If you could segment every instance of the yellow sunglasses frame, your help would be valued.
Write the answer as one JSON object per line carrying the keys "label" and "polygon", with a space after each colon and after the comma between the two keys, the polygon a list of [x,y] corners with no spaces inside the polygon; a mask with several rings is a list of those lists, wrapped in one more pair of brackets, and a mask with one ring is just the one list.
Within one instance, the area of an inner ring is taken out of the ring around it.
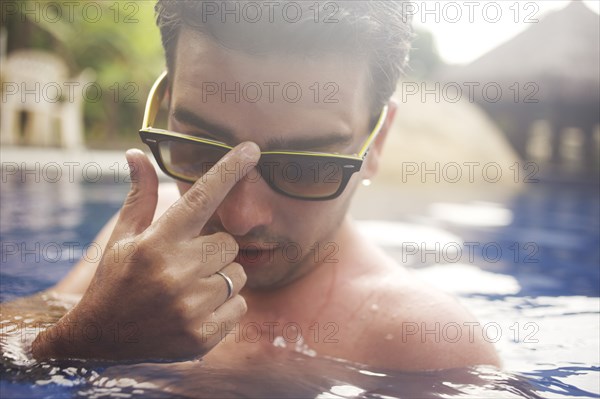
{"label": "yellow sunglasses frame", "polygon": [[[206,144],[230,150],[234,147],[219,141],[193,136],[153,127],[167,88],[167,72],[165,71],[157,78],[150,91],[146,104],[142,126],[139,132],[143,142],[149,145],[160,167],[167,175],[186,182],[193,183],[190,179],[168,170],[164,165],[157,147],[157,143],[160,138],[170,137],[179,140]],[[308,200],[323,200],[332,199],[340,195],[345,188],[351,174],[360,169],[371,145],[381,130],[387,116],[388,107],[386,104],[383,108],[373,129],[361,147],[360,151],[356,154],[352,155],[333,153],[306,151],[267,151],[261,152],[261,156],[266,155],[293,155],[323,157],[349,161],[349,165],[344,165],[344,181],[336,193],[323,197],[308,197],[292,194],[284,191],[271,182],[267,182],[275,191],[293,198]]]}
{"label": "yellow sunglasses frame", "polygon": [[[167,87],[167,73],[165,70],[157,79],[150,90],[145,109],[141,131],[146,131],[156,133],[164,134],[169,136],[185,138],[190,140],[218,146],[230,150],[234,147],[222,142],[179,133],[152,127],[154,123]],[[332,153],[304,151],[270,151],[260,152],[263,154],[311,155],[324,156],[352,159],[364,160],[370,146],[381,130],[387,116],[388,107],[386,104],[383,108],[376,124],[359,151],[356,155],[347,155]]]}

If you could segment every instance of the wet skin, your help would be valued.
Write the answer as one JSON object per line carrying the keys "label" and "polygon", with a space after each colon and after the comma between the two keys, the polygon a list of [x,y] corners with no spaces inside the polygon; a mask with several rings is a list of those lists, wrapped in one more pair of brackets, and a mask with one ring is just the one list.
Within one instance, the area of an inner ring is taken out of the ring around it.
{"label": "wet skin", "polygon": [[[277,194],[262,179],[246,179],[223,172],[256,162],[259,150],[287,149],[286,145],[301,145],[298,149],[354,154],[368,133],[370,120],[367,65],[330,53],[317,58],[271,55],[249,55],[223,48],[196,33],[184,29],[178,42],[175,71],[170,71],[169,130],[212,138],[234,145],[250,141],[230,152],[215,174],[193,185],[177,182],[180,199],[171,191],[165,191],[157,202],[158,179],[146,156],[138,151],[129,151],[127,160],[136,166],[133,187],[119,216],[106,227],[96,240],[112,246],[137,245],[136,261],[126,264],[102,259],[99,265],[80,264],[54,290],[59,293],[84,294],[78,305],[53,328],[60,331],[66,322],[97,322],[107,326],[134,321],[144,333],[139,344],[100,343],[92,349],[82,341],[68,346],[48,342],[41,333],[33,347],[35,357],[81,357],[130,359],[203,357],[209,363],[231,366],[244,363],[246,358],[267,355],[274,350],[273,339],[282,335],[290,349],[301,332],[306,346],[321,355],[338,357],[379,367],[411,370],[468,366],[479,364],[499,365],[498,356],[476,328],[472,335],[466,328],[458,341],[425,339],[419,334],[407,334],[407,326],[428,326],[476,321],[455,300],[422,283],[359,234],[347,212],[353,194],[360,180],[375,175],[383,145],[396,109],[392,102],[389,115],[360,172],[354,175],[341,197],[328,201],[304,201]],[[298,102],[286,101],[276,89],[273,102],[264,94],[259,101],[223,101],[220,95],[207,95],[205,82],[224,83],[229,88],[251,82],[296,82],[304,91]],[[337,102],[316,101],[309,86],[335,82]],[[234,298],[227,299],[225,280],[213,274],[220,269],[232,278],[235,288]],[[209,256],[201,251],[208,242],[224,245],[233,250]],[[301,249],[302,256],[286,256],[282,248],[293,244]],[[324,137],[332,137],[331,143],[310,144]],[[221,342],[221,337],[232,328],[233,332]],[[280,245],[271,251],[273,241]]]}

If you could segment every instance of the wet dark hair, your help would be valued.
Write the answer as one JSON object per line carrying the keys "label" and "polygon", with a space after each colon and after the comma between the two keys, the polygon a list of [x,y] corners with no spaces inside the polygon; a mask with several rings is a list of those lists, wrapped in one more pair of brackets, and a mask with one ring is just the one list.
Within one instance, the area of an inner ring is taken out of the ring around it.
{"label": "wet dark hair", "polygon": [[338,54],[343,57],[368,60],[372,106],[373,113],[377,113],[387,102],[393,93],[406,65],[412,36],[411,21],[404,11],[405,1],[320,1],[317,8],[314,1],[299,1],[280,0],[272,2],[228,0],[223,1],[185,0],[158,0],[155,8],[169,73],[174,73],[176,64],[175,51],[181,27],[189,27],[210,37],[223,47],[251,54],[289,54],[310,57],[326,54]]}

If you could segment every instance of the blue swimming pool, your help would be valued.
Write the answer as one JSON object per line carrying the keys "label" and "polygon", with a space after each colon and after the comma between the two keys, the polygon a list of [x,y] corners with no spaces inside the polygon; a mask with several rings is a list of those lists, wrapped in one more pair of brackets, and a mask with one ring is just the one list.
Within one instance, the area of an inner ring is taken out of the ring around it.
{"label": "blue swimming pool", "polygon": [[[485,325],[504,361],[503,372],[484,368],[410,373],[370,369],[340,360],[308,356],[295,348],[278,348],[269,362],[257,360],[249,370],[211,369],[202,364],[134,365],[52,364],[31,362],[22,352],[18,343],[5,339],[0,374],[0,398],[139,397],[207,397],[420,398],[599,398],[600,391],[600,194],[596,183],[546,183],[529,185],[509,199],[497,202],[448,201],[441,198],[430,203],[423,214],[378,221],[365,221],[360,225],[390,253],[429,282],[455,294]],[[0,194],[0,239],[2,246],[0,277],[0,301],[5,302],[34,293],[50,286],[60,279],[81,256],[94,256],[93,237],[106,220],[119,208],[128,189],[126,184],[24,182],[16,178],[2,183]],[[418,201],[406,192],[407,201]]]}

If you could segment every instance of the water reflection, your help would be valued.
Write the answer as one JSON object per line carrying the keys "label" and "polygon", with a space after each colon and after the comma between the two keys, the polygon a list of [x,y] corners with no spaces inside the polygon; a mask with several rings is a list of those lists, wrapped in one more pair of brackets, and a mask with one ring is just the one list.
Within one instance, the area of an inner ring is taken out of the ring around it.
{"label": "water reflection", "polygon": [[29,295],[52,285],[66,274],[75,263],[88,251],[95,250],[92,241],[97,232],[120,207],[128,189],[127,184],[111,184],[70,182],[66,179],[49,182],[45,181],[35,182],[35,176],[6,176],[1,185],[0,196],[0,240],[2,244],[2,256],[0,301],[10,300],[20,296]]}
{"label": "water reflection", "polygon": [[[456,209],[444,202],[420,220],[428,224],[373,222],[360,224],[363,231],[382,245],[401,262],[410,248],[406,242],[424,244],[418,250],[433,253],[423,263],[419,252],[405,262],[425,280],[455,294],[489,329],[504,361],[505,371],[482,368],[411,373],[374,369],[336,359],[309,356],[274,346],[266,357],[245,359],[245,367],[238,369],[210,368],[200,361],[165,364],[100,365],[91,363],[32,363],[19,339],[4,339],[0,370],[0,397],[220,397],[395,398],[408,397],[431,398],[480,398],[598,397],[600,376],[598,311],[600,307],[598,277],[600,224],[599,195],[592,189],[576,186],[533,185],[506,204],[468,203]],[[119,207],[128,188],[124,185],[86,184],[55,185],[9,182],[1,187],[1,242],[24,242],[28,247],[38,242],[77,240],[88,243],[101,226]],[[1,263],[1,300],[5,301],[38,291],[58,280],[73,264],[62,258],[55,263],[33,262],[18,255]],[[441,251],[445,246],[473,241],[497,243],[506,252],[497,262],[491,262],[478,251],[472,262],[446,261],[459,252]],[[474,207],[489,215],[478,223],[464,223],[459,211]],[[537,244],[534,262],[527,262],[522,246],[515,261],[514,242]],[[446,256],[445,262],[435,262],[435,255]],[[3,333],[13,324],[25,319],[8,321]]]}
{"label": "water reflection", "polygon": [[[0,375],[2,392],[24,397],[47,397],[60,391],[60,397],[77,396],[96,398],[109,397],[213,397],[335,398],[344,397],[369,398],[441,398],[486,398],[597,397],[600,372],[595,352],[588,349],[600,333],[595,326],[598,298],[574,297],[557,298],[549,297],[532,298],[506,297],[502,301],[481,295],[461,297],[468,307],[475,310],[482,323],[497,323],[502,332],[497,342],[508,373],[484,367],[477,368],[422,372],[404,372],[376,369],[337,359],[310,356],[276,347],[265,353],[244,359],[242,367],[230,368],[211,367],[201,361],[160,364],[101,365],[88,362],[39,363],[17,360],[23,358],[23,350],[17,339],[4,344]],[[528,328],[526,323],[536,323],[536,329]],[[588,326],[583,333],[580,326]]]}
{"label": "water reflection", "polygon": [[141,364],[93,369],[89,365],[76,367],[61,368],[50,364],[40,364],[34,367],[28,377],[37,379],[34,384],[48,393],[46,389],[58,386],[63,388],[63,393],[70,392],[73,396],[95,398],[115,397],[130,398],[166,397],[223,398],[239,397],[258,398],[438,398],[486,397],[491,398],[538,398],[536,391],[541,384],[535,385],[519,374],[500,372],[494,369],[476,368],[407,373],[385,370],[370,371],[363,366],[336,359],[312,358],[287,353],[285,357],[280,357],[266,362],[254,361],[251,368],[246,370],[217,369],[208,367],[200,361],[165,364]]}
{"label": "water reflection", "polygon": [[513,220],[513,215],[511,211],[495,203],[475,202],[476,203],[462,204],[435,203],[430,206],[430,212],[432,217],[439,220],[460,225],[472,226],[493,227],[507,226],[511,224]]}

